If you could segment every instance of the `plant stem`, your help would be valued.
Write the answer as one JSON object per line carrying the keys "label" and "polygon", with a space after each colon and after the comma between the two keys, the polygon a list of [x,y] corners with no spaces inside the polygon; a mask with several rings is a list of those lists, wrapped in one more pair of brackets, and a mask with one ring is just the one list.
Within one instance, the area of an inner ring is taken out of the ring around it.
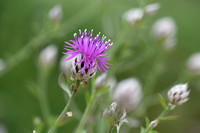
{"label": "plant stem", "polygon": [[96,98],[96,91],[95,84],[95,80],[94,79],[96,78],[92,78],[92,93],[90,99],[90,100],[87,104],[87,106],[82,117],[80,122],[77,128],[75,133],[80,133],[82,130],[87,120],[87,118],[89,114],[91,108]]}
{"label": "plant stem", "polygon": [[[48,132],[49,133],[54,133],[55,129],[57,128],[59,124],[62,120],[67,112],[72,101],[72,100],[76,93],[76,91],[73,91],[71,97],[69,97],[69,99],[65,107],[62,112],[59,116],[54,124]],[[75,83],[75,87],[78,91],[78,89],[80,85],[80,81],[78,79]]]}
{"label": "plant stem", "polygon": [[[171,105],[168,105],[166,109],[155,119],[156,123],[156,127],[158,125],[160,121],[164,118],[171,109]],[[152,127],[148,126],[145,131],[145,133],[148,133],[151,128]],[[154,128],[155,128],[155,127],[154,126]]]}
{"label": "plant stem", "polygon": [[113,131],[114,126],[112,124],[109,129],[109,133],[112,133]]}

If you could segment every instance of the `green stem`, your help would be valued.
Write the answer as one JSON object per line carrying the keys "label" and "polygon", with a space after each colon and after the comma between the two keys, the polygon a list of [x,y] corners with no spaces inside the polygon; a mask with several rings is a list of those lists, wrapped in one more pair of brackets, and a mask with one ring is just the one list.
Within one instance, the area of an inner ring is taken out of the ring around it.
{"label": "green stem", "polygon": [[[54,124],[48,132],[49,133],[54,133],[55,131],[55,130],[63,119],[68,110],[74,96],[75,96],[76,92],[76,91],[73,91],[71,97],[69,97],[69,99],[65,107],[62,112],[59,116]],[[80,85],[80,81],[77,80],[75,84],[75,87],[78,91],[78,89]]]}
{"label": "green stem", "polygon": [[109,129],[109,133],[112,133],[113,131],[114,126],[112,124]]}
{"label": "green stem", "polygon": [[91,108],[96,98],[96,91],[95,84],[95,80],[94,79],[96,78],[92,78],[92,93],[90,99],[90,100],[87,104],[87,106],[82,117],[80,122],[77,128],[75,133],[80,133],[84,127],[84,126],[86,122]]}
{"label": "green stem", "polygon": [[[156,123],[156,127],[158,125],[160,121],[164,118],[171,109],[171,105],[168,105],[166,109],[155,119]],[[151,128],[152,127],[148,126],[145,131],[145,133],[148,133]],[[155,127],[154,126],[154,128],[155,128]]]}

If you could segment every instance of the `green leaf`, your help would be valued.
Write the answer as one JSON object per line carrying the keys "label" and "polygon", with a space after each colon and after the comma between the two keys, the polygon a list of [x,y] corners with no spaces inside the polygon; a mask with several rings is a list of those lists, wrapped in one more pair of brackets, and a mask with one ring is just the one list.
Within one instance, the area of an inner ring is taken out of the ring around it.
{"label": "green leaf", "polygon": [[150,121],[147,117],[145,117],[146,127],[147,129],[149,127]]}
{"label": "green leaf", "polygon": [[64,92],[68,94],[69,98],[70,97],[72,96],[71,91],[68,86],[67,83],[67,78],[65,74],[63,73],[62,72],[59,76],[58,81],[59,86],[63,89]]}
{"label": "green leaf", "polygon": [[176,116],[167,116],[162,119],[163,120],[176,120],[181,118],[181,116],[180,116],[174,115]]}
{"label": "green leaf", "polygon": [[167,106],[161,94],[158,94],[159,100],[162,106],[166,111],[167,107]]}
{"label": "green leaf", "polygon": [[153,130],[151,130],[150,133],[159,133],[157,131]]}

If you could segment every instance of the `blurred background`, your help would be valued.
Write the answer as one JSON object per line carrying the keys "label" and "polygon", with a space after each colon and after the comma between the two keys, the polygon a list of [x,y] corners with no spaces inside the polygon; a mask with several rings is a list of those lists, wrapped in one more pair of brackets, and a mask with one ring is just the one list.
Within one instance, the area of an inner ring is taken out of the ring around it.
{"label": "blurred background", "polygon": [[[40,129],[44,120],[37,94],[38,88],[45,88],[45,93],[48,103],[48,114],[53,118],[59,115],[66,103],[66,97],[58,84],[58,77],[60,73],[60,61],[63,55],[65,43],[63,42],[73,39],[73,34],[85,29],[89,30],[94,29],[94,34],[100,32],[113,42],[113,46],[109,50],[112,66],[109,68],[108,77],[114,77],[119,81],[131,77],[136,77],[141,83],[143,87],[144,97],[139,108],[129,113],[128,116],[141,121],[141,126],[144,126],[144,119],[146,115],[151,120],[156,118],[162,110],[156,94],[160,92],[167,101],[167,90],[174,85],[180,83],[188,83],[191,91],[189,101],[181,106],[170,112],[170,114],[176,114],[183,117],[179,120],[162,122],[155,130],[164,133],[195,133],[200,132],[200,109],[199,105],[200,83],[200,75],[196,72],[192,72],[188,70],[187,63],[188,59],[193,53],[200,52],[199,39],[200,31],[200,0],[162,0],[158,1],[154,0],[73,0],[59,0],[55,1],[43,0],[0,0],[0,7],[0,88],[0,133],[29,133],[36,129]],[[155,39],[152,34],[152,27],[157,20],[164,17],[172,17],[177,28],[176,39],[176,44],[173,48],[165,49],[163,42]],[[101,106],[93,110],[86,126],[86,131],[99,133],[103,132],[100,127],[102,126],[101,115],[105,108],[109,107],[111,101],[107,94],[105,99],[100,98],[96,103]],[[160,7],[153,16],[145,14],[141,19],[137,20],[137,24],[128,22],[124,17],[124,13],[133,8],[144,8],[148,5],[155,2],[160,4]],[[53,43],[58,49],[57,58],[54,65],[49,66],[48,70],[44,69],[39,60],[38,62],[39,55],[43,48]],[[85,110],[85,92],[89,88],[80,88],[74,102],[72,110],[76,110],[78,116]],[[72,133],[81,117],[77,116],[72,118],[63,126],[57,131],[60,133]],[[140,127],[130,127],[127,123],[121,127],[121,132],[136,133],[140,131]],[[61,6],[62,12],[55,18],[50,15],[50,10],[57,5]]]}

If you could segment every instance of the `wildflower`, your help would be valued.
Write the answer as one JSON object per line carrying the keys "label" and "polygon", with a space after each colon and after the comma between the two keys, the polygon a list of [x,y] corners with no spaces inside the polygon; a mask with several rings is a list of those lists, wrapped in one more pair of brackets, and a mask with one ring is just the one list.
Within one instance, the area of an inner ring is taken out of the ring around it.
{"label": "wildflower", "polygon": [[176,39],[175,37],[177,32],[177,28],[173,19],[169,17],[164,17],[166,18],[162,18],[158,20],[157,20],[153,26],[152,32],[154,37],[158,40],[160,40],[164,42],[165,46],[166,49],[170,49],[174,47],[176,43]]}
{"label": "wildflower", "polygon": [[57,58],[57,52],[58,50],[56,46],[54,45],[50,45],[48,46],[42,50],[39,56],[39,62],[41,66],[45,68],[49,68],[53,66],[53,64],[54,66]]}
{"label": "wildflower", "polygon": [[128,22],[129,24],[133,26],[138,22],[142,20],[144,13],[144,11],[142,9],[138,8],[135,8],[131,9],[129,11],[125,12],[125,14],[123,16],[124,20]]}
{"label": "wildflower", "polygon": [[188,96],[190,92],[191,91],[187,91],[188,87],[188,85],[186,84],[180,84],[173,86],[168,92],[168,96],[169,100],[172,105],[181,105],[181,104],[186,102],[189,99]]}
{"label": "wildflower", "polygon": [[68,45],[64,49],[68,51],[63,54],[71,55],[70,57],[65,60],[65,61],[69,60],[73,58],[72,69],[72,74],[79,80],[86,80],[94,76],[97,71],[97,67],[101,72],[103,71],[107,72],[108,71],[106,69],[110,68],[107,66],[112,64],[106,62],[109,60],[109,56],[108,58],[107,55],[106,51],[111,47],[113,43],[110,43],[110,40],[106,41],[105,42],[106,36],[105,38],[104,34],[102,38],[100,38],[100,33],[96,35],[97,36],[93,38],[92,35],[93,35],[93,31],[92,29],[90,33],[89,31],[88,34],[86,29],[82,34],[80,29],[79,32],[79,36],[77,36],[76,32],[74,35],[74,40],[69,41],[72,43],[66,42],[64,42]]}
{"label": "wildflower", "polygon": [[2,71],[6,68],[6,64],[5,64],[4,60],[0,59],[0,71]]}
{"label": "wildflower", "polygon": [[67,57],[68,59],[69,57],[69,55],[64,55],[61,59],[60,63],[60,67],[61,71],[67,74],[68,75],[72,74],[71,73],[71,71],[72,63],[73,59],[71,59],[67,61],[65,61]]}
{"label": "wildflower", "polygon": [[53,22],[59,22],[62,16],[62,9],[60,5],[57,5],[53,7],[49,12],[49,19]]}
{"label": "wildflower", "polygon": [[200,72],[200,52],[196,53],[193,53],[195,54],[191,55],[187,62],[187,66],[189,70],[191,70],[194,74],[198,74],[199,76]]}
{"label": "wildflower", "polygon": [[125,80],[124,80],[119,83],[116,88],[112,97],[113,101],[116,101],[118,104],[120,108],[124,108],[127,110],[125,111],[130,111],[136,108],[139,104],[142,98],[142,88],[138,80],[134,78],[130,78]]}
{"label": "wildflower", "polygon": [[97,89],[99,89],[103,88],[106,84],[106,79],[107,75],[108,74],[104,73],[103,74],[97,77],[95,83]]}
{"label": "wildflower", "polygon": [[33,130],[33,133],[37,133],[37,131],[35,130]]}
{"label": "wildflower", "polygon": [[157,11],[158,9],[159,11],[160,5],[159,3],[152,3],[154,4],[150,4],[145,7],[145,13],[149,16],[150,16],[154,15]]}

